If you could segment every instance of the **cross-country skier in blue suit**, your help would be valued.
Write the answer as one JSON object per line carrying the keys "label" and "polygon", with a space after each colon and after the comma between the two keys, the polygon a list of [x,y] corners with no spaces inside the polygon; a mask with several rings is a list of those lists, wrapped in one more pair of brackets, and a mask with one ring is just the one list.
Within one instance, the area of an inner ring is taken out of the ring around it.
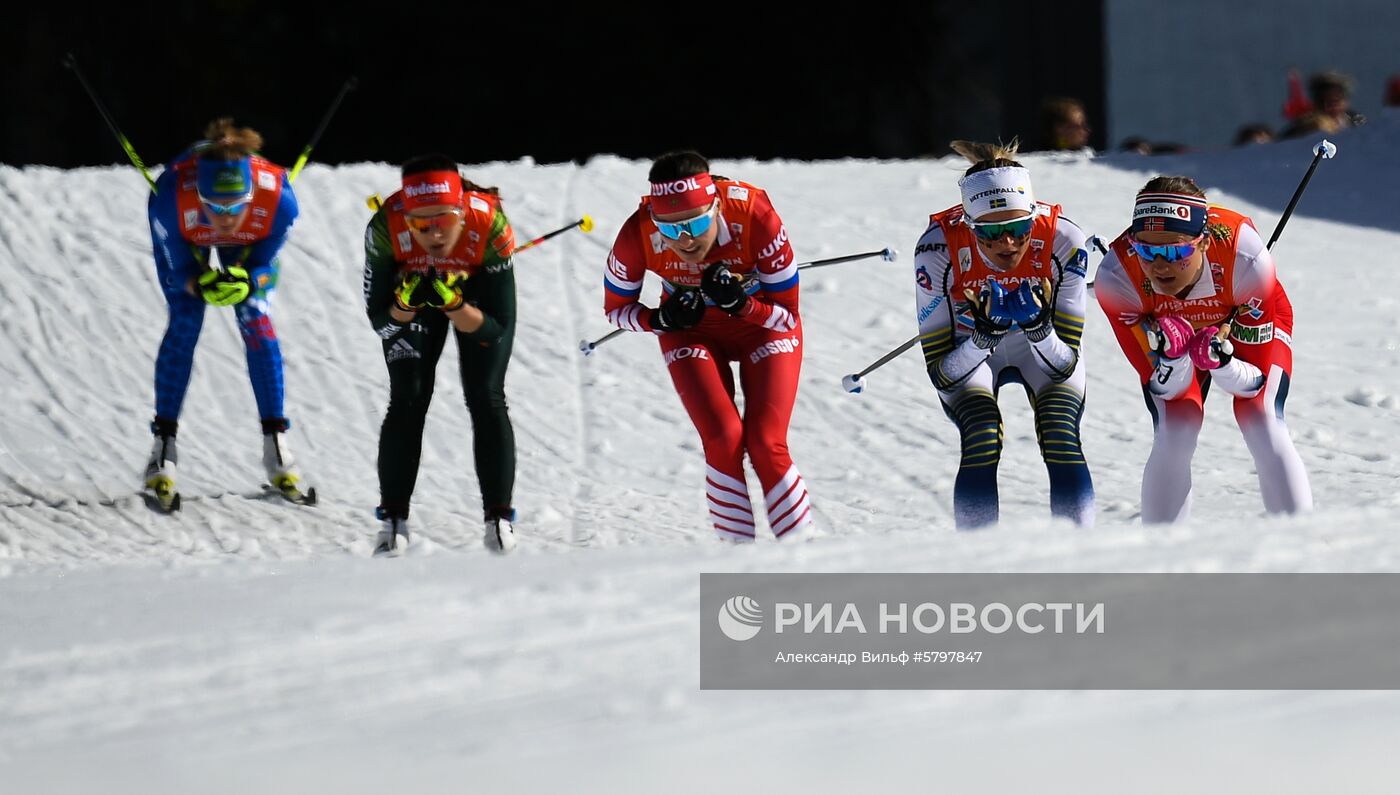
{"label": "cross-country skier in blue suit", "polygon": [[297,202],[284,169],[254,154],[262,145],[261,135],[250,129],[234,127],[231,118],[210,123],[204,139],[170,163],[158,179],[148,207],[158,279],[169,309],[169,321],[157,358],[155,370],[156,411],[152,426],[155,442],[145,475],[145,486],[159,498],[167,511],[175,494],[176,432],[207,305],[233,308],[246,350],[249,373],[263,432],[263,460],[269,483],[292,498],[300,491],[300,476],[284,439],[289,426],[284,410],[283,363],[279,343],[269,312],[270,297],[278,278],[278,255],[297,216]]}

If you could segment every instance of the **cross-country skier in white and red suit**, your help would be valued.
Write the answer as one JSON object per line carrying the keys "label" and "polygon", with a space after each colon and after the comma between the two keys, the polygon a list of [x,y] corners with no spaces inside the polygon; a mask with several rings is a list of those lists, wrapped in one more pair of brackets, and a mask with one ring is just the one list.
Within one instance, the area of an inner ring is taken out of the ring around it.
{"label": "cross-country skier in white and red suit", "polygon": [[[798,308],[799,281],[794,255],[783,224],[762,188],[711,174],[707,160],[690,151],[667,154],[656,160],[648,174],[652,189],[622,227],[608,257],[603,306],[609,322],[625,330],[657,334],[663,359],[683,404],[702,439],[707,468],[706,490],[710,522],[721,539],[751,542],[755,536],[755,516],[742,464],[746,452],[761,483],[769,526],[777,538],[801,537],[812,523],[806,485],[788,453],[787,434],[802,362],[802,330]],[[638,301],[647,270],[662,278],[663,299],[658,307],[647,307]],[[735,403],[735,363],[746,406],[742,417]]]}
{"label": "cross-country skier in white and red suit", "polygon": [[1274,260],[1249,218],[1240,213],[1208,203],[1204,192],[1188,177],[1167,176],[1150,179],[1136,198],[1131,226],[1117,238],[1097,271],[1095,292],[1122,349],[1139,374],[1154,426],[1154,442],[1142,478],[1142,518],[1145,523],[1173,522],[1187,517],[1192,489],[1191,462],[1203,421],[1203,402],[1212,384],[1233,396],[1235,417],[1255,464],[1265,507],[1269,513],[1294,513],[1312,508],[1308,478],[1283,418],[1291,378],[1293,307],[1276,277]]}

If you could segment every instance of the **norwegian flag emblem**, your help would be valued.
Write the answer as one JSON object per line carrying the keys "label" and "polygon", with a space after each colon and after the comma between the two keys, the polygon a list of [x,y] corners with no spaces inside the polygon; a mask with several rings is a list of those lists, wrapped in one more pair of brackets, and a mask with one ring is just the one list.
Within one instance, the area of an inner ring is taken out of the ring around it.
{"label": "norwegian flag emblem", "polygon": [[1159,218],[1148,218],[1143,221],[1143,231],[1165,231],[1165,219]]}

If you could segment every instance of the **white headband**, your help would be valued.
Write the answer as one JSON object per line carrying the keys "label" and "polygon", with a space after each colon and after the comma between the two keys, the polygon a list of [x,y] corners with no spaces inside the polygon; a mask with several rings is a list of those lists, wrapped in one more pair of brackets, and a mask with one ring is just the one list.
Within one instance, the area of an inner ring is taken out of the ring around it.
{"label": "white headband", "polygon": [[998,167],[977,172],[962,178],[959,182],[964,213],[970,219],[976,219],[992,212],[1008,210],[1023,210],[1034,214],[1036,206],[1028,170],[1022,167]]}

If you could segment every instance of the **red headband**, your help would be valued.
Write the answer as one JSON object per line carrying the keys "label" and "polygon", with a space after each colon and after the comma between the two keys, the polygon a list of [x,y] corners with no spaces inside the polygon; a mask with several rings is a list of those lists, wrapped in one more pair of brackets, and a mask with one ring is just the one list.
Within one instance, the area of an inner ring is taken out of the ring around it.
{"label": "red headband", "polygon": [[410,210],[429,206],[446,205],[461,206],[463,193],[461,179],[456,171],[443,170],[424,172],[403,177],[403,201],[406,209]]}
{"label": "red headband", "polygon": [[714,200],[716,190],[709,173],[702,173],[672,181],[656,183],[651,183],[651,206],[653,212],[671,213],[708,208]]}

